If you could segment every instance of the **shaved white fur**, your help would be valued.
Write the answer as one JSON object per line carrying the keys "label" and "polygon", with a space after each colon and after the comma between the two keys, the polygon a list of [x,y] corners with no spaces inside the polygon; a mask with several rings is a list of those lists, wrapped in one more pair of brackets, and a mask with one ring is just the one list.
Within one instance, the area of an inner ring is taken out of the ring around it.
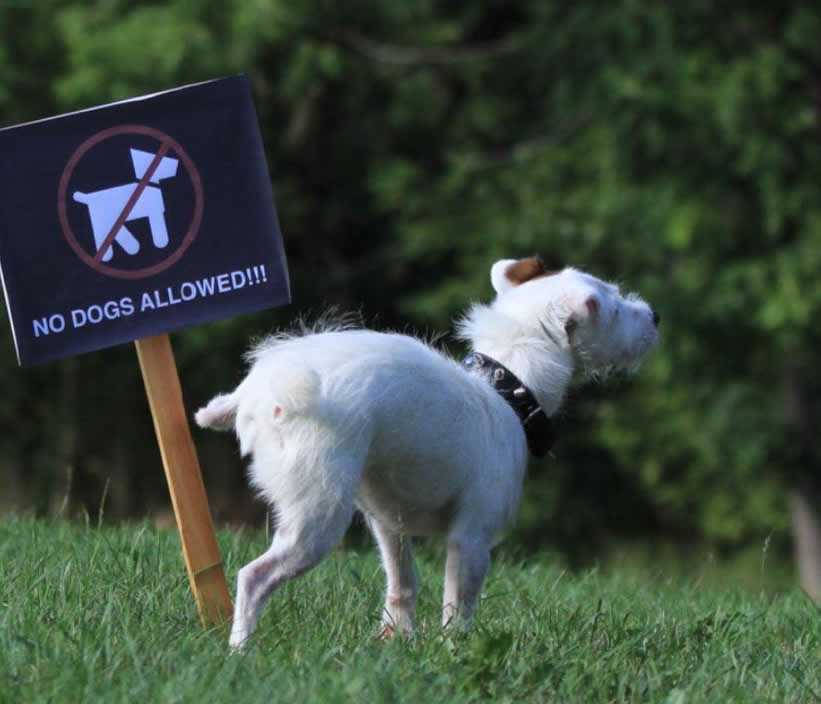
{"label": "shaved white fur", "polygon": [[[414,337],[362,329],[342,329],[269,339],[252,351],[250,372],[233,393],[216,397],[195,415],[200,425],[217,429],[235,428],[243,455],[251,455],[250,483],[278,514],[277,528],[270,549],[239,571],[231,645],[238,648],[251,635],[264,602],[282,582],[318,564],[342,537],[356,508],[362,511],[378,544],[388,582],[382,625],[384,633],[413,630],[416,586],[409,536],[444,534],[448,543],[442,624],[469,623],[488,565],[491,541],[518,506],[529,450],[519,417],[484,378]],[[490,271],[497,298],[490,306],[476,304],[459,324],[459,333],[476,350],[501,362],[524,382],[549,416],[558,411],[569,385],[611,369],[634,369],[656,340],[657,317],[638,296],[622,297],[617,287],[573,269],[514,282],[512,265],[530,260],[502,260]]]}

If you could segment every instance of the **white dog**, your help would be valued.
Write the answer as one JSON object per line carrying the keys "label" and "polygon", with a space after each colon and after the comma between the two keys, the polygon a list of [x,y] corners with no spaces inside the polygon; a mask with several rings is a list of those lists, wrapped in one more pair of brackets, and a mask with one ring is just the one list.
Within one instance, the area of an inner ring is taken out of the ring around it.
{"label": "white dog", "polygon": [[497,261],[490,274],[498,298],[489,306],[476,304],[460,322],[460,335],[474,350],[462,365],[413,337],[361,329],[337,329],[270,338],[250,353],[251,370],[232,394],[217,396],[195,415],[199,426],[236,430],[242,455],[253,455],[249,480],[278,515],[277,528],[268,551],[239,570],[231,646],[238,647],[253,633],[262,606],[278,586],[318,564],[343,537],[356,507],[363,512],[377,542],[388,581],[382,625],[385,635],[413,630],[417,585],[409,536],[444,533],[447,544],[442,624],[469,623],[488,566],[492,540],[517,507],[529,450],[540,455],[550,448],[550,417],[557,413],[569,384],[615,370],[634,370],[657,339],[658,316],[637,295],[622,296],[618,287],[571,268],[547,273],[537,258]]}

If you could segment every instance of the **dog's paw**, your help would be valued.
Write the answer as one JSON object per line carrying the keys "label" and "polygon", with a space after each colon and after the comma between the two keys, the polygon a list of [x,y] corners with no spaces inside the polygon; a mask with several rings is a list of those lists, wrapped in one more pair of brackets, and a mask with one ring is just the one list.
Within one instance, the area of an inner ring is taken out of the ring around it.
{"label": "dog's paw", "polygon": [[232,632],[228,643],[230,655],[241,655],[247,653],[250,640],[250,634],[244,633],[236,633]]}
{"label": "dog's paw", "polygon": [[378,634],[379,639],[386,642],[397,638],[412,638],[415,634],[415,627],[406,625],[404,626],[398,626],[394,623],[385,621],[381,625]]}

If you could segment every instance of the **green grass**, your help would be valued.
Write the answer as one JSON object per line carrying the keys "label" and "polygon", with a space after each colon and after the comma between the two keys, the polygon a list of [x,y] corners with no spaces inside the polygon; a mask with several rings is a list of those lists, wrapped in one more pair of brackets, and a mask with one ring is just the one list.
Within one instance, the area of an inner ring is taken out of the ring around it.
{"label": "green grass", "polygon": [[[383,583],[375,551],[338,550],[316,570],[279,590],[270,603],[247,655],[228,656],[224,631],[201,629],[185,576],[176,535],[144,525],[92,526],[69,522],[10,518],[0,521],[0,702],[229,702],[478,702],[821,702],[821,628],[818,609],[797,589],[776,594],[705,586],[697,577],[666,578],[663,571],[637,568],[567,574],[547,558],[515,562],[497,554],[478,610],[475,628],[468,634],[444,635],[437,625],[441,583],[441,556],[430,547],[419,555],[421,632],[414,638],[383,643],[376,638]],[[231,582],[238,568],[264,548],[265,536],[222,532],[219,542]]]}

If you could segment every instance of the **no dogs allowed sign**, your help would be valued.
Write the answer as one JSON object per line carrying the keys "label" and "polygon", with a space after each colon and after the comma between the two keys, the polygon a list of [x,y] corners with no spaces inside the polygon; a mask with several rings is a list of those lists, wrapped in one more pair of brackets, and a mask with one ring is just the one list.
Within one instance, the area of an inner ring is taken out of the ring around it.
{"label": "no dogs allowed sign", "polygon": [[33,365],[201,323],[287,303],[290,299],[287,269],[265,158],[247,78],[236,75],[0,130],[0,268],[19,364]]}

